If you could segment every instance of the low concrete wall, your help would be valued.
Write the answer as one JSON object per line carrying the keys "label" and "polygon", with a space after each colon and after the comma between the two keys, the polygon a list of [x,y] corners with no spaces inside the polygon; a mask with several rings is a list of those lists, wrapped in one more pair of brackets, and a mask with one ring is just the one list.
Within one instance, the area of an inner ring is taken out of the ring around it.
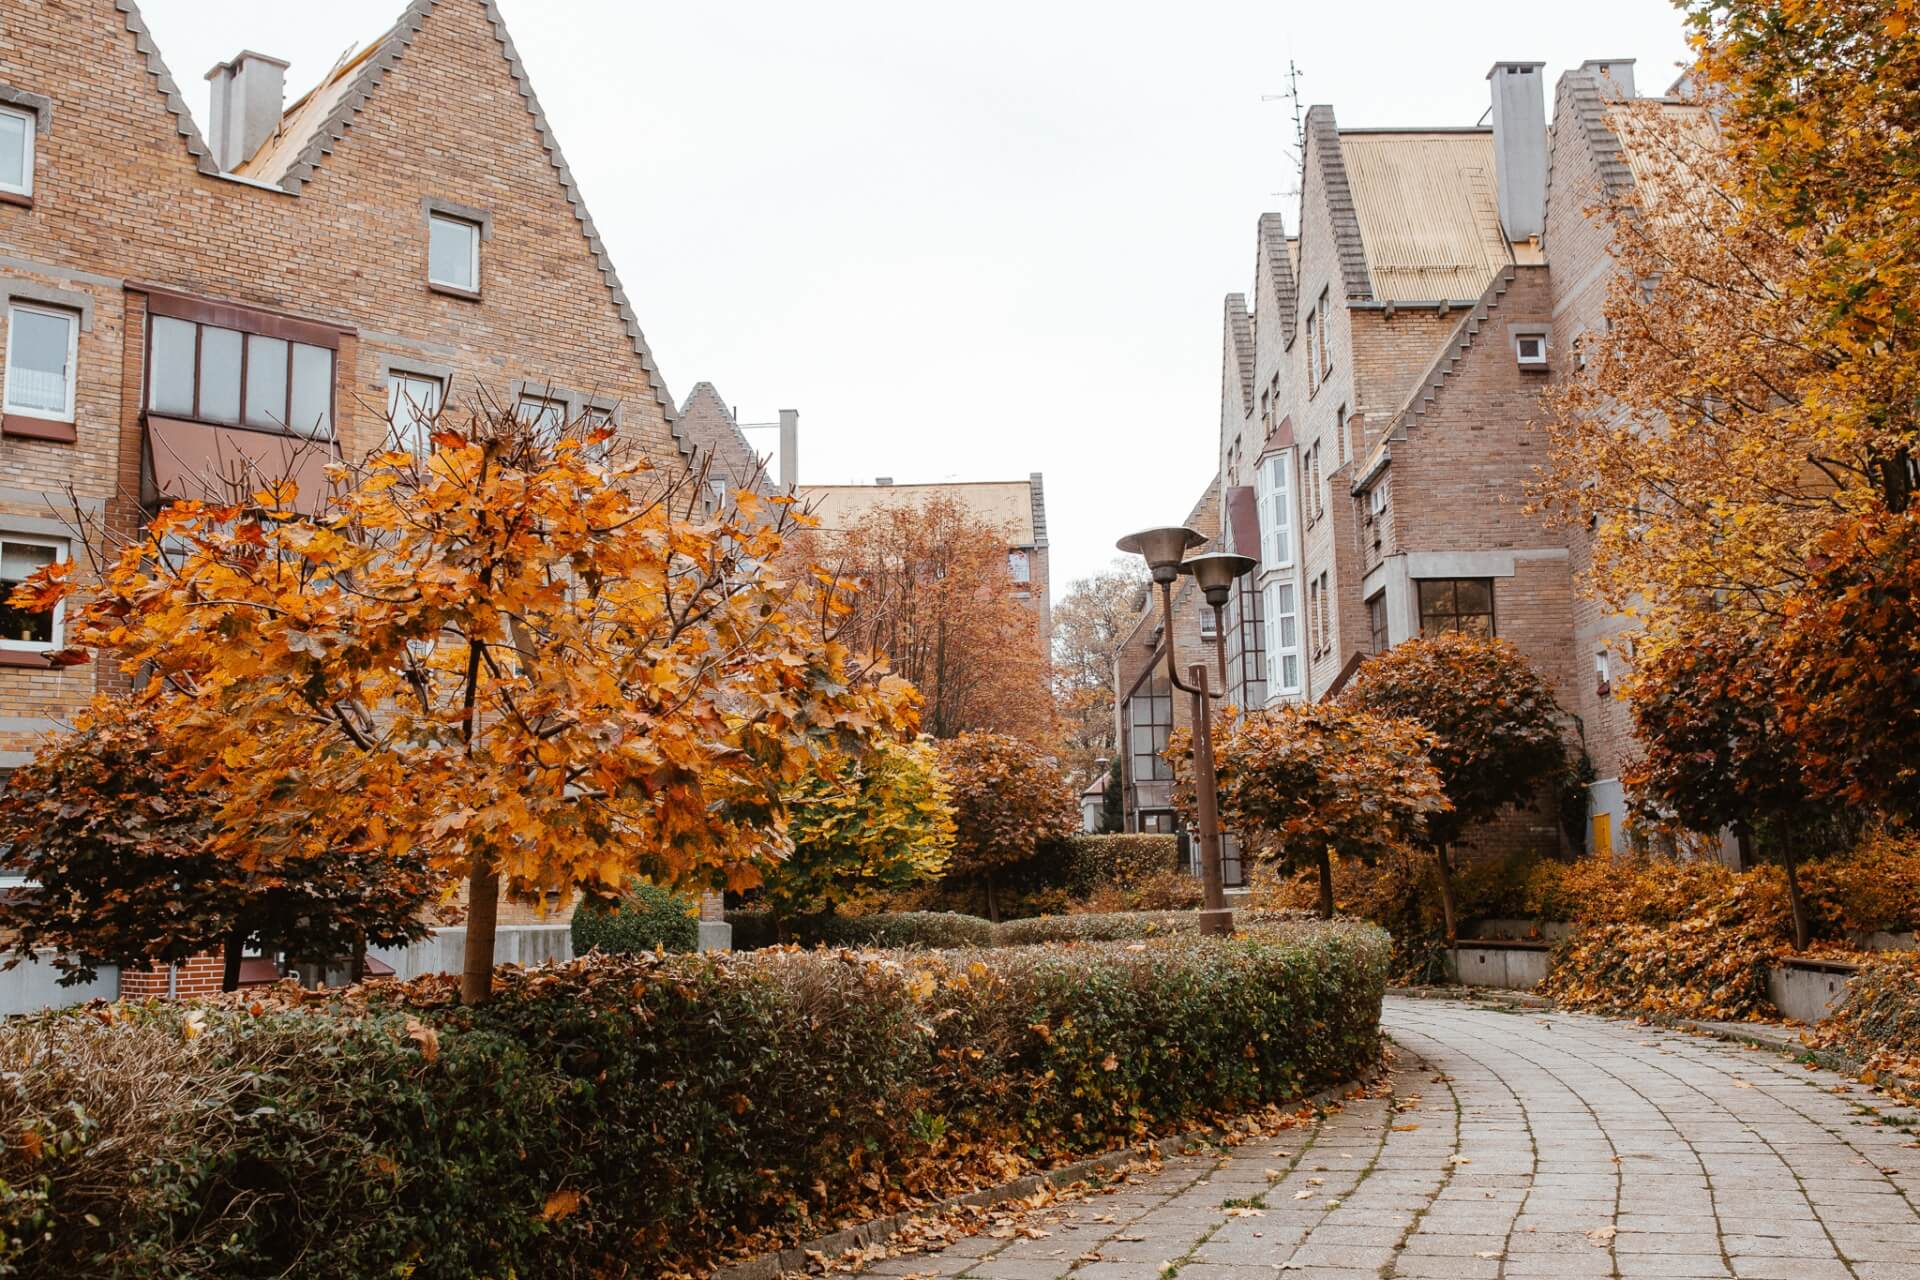
{"label": "low concrete wall", "polygon": [[[370,948],[368,952],[394,968],[396,980],[405,980],[428,973],[461,973],[467,929],[463,926],[436,929],[429,937],[401,948]],[[565,963],[572,959],[571,926],[567,924],[498,925],[494,950],[494,964],[516,964],[528,967],[546,962]]]}
{"label": "low concrete wall", "polygon": [[1860,942],[1865,949],[1877,951],[1912,950],[1917,948],[1916,933],[1911,931],[1901,932],[1882,932],[1869,933]]}
{"label": "low concrete wall", "polygon": [[112,1000],[119,997],[119,970],[113,965],[100,966],[94,982],[61,987],[58,980],[62,972],[51,964],[55,953],[46,951],[0,974],[0,1015],[16,1015],[69,1006],[97,998]]}
{"label": "low concrete wall", "polygon": [[1815,1023],[1829,1016],[1847,997],[1855,966],[1832,962],[1788,961],[1771,969],[1768,978],[1768,996],[1784,1016],[1801,1022]]}
{"label": "low concrete wall", "polygon": [[1525,918],[1490,918],[1473,922],[1466,928],[1469,938],[1477,940],[1524,940],[1543,939],[1549,941],[1558,941],[1570,935],[1574,926],[1566,922]]}
{"label": "low concrete wall", "polygon": [[1466,985],[1513,990],[1531,990],[1544,981],[1549,968],[1550,948],[1544,944],[1476,944],[1471,941],[1464,941],[1446,953],[1450,980]]}

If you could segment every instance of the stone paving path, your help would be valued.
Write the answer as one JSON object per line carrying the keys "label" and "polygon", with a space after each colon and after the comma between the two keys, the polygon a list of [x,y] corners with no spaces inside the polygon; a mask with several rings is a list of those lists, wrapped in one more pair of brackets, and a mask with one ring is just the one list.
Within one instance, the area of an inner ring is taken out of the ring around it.
{"label": "stone paving path", "polygon": [[1390,1097],[1356,1100],[1317,1125],[1219,1154],[1178,1157],[1150,1176],[1046,1214],[1038,1238],[965,1238],[941,1253],[886,1259],[867,1274],[993,1280],[1249,1280],[1296,1276],[1313,1280],[1553,1280],[1588,1277],[1740,1277],[1755,1280],[1920,1280],[1920,1155],[1914,1131],[1877,1122],[1868,1107],[1913,1119],[1872,1091],[1827,1072],[1810,1071],[1776,1054],[1580,1015],[1389,998],[1384,1022],[1400,1048]]}

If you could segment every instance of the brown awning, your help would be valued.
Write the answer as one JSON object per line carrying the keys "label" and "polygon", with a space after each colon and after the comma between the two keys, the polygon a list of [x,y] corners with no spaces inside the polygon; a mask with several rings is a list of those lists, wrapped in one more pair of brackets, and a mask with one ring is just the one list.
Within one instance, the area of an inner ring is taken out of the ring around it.
{"label": "brown awning", "polygon": [[1258,559],[1260,555],[1258,514],[1256,493],[1252,486],[1233,486],[1226,490],[1228,525],[1228,549],[1233,553]]}
{"label": "brown awning", "polygon": [[164,500],[195,500],[219,503],[242,501],[271,482],[290,477],[299,488],[294,508],[306,515],[318,511],[329,487],[325,469],[340,456],[333,441],[148,415],[143,473],[143,500],[151,505]]}

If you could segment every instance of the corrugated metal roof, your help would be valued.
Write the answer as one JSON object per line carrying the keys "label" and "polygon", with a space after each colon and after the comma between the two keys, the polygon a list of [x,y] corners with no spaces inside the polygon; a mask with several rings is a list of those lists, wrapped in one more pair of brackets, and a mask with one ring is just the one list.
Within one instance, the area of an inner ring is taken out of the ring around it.
{"label": "corrugated metal roof", "polygon": [[1341,143],[1375,300],[1407,302],[1478,298],[1499,269],[1513,259],[1497,213],[1493,141],[1490,130],[1342,132]]}

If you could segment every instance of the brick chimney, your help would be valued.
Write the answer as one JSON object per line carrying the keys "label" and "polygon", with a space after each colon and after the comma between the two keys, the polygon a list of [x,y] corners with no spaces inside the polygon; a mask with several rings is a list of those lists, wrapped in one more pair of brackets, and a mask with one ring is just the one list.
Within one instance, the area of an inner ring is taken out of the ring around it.
{"label": "brick chimney", "polygon": [[286,61],[244,50],[229,61],[218,64],[205,76],[211,83],[211,115],[208,141],[214,160],[222,172],[231,172],[254,155],[280,125],[284,107]]}
{"label": "brick chimney", "polygon": [[1509,241],[1520,242],[1544,233],[1547,172],[1547,146],[1543,66],[1540,62],[1496,62],[1489,73],[1499,217]]}

